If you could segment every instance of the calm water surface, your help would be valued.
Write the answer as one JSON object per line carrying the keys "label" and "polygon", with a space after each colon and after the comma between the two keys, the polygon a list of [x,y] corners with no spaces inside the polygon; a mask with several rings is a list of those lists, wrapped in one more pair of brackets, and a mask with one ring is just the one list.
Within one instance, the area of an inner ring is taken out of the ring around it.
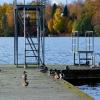
{"label": "calm water surface", "polygon": [[[73,59],[72,61],[73,57],[72,52],[71,38],[67,37],[49,37],[45,39],[45,57],[46,61],[45,59],[46,64],[73,64]],[[13,45],[14,38],[10,37],[11,38],[2,37],[4,38],[0,38],[0,64],[13,64],[14,62],[14,43]],[[80,86],[79,88],[83,91],[84,91],[90,95],[96,99],[94,100],[100,100],[99,97],[100,99],[100,83],[99,85],[95,87],[91,87],[87,85]],[[24,63],[24,38],[19,38],[19,63],[22,64]],[[95,53],[100,53],[100,38],[97,38],[96,36],[95,41]],[[96,63],[97,65],[100,61],[100,57],[98,56],[96,56]],[[81,40],[81,44],[83,43]],[[83,39],[84,38],[80,39],[83,40]]]}

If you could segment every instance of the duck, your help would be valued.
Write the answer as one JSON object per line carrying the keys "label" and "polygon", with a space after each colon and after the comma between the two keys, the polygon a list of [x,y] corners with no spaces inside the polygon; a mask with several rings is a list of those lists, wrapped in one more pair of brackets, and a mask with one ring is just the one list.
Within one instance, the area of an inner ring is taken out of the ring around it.
{"label": "duck", "polygon": [[26,87],[30,84],[29,83],[27,80],[27,72],[25,70],[22,75],[22,84],[25,88]]}
{"label": "duck", "polygon": [[59,79],[59,74],[56,72],[55,71],[54,79]]}
{"label": "duck", "polygon": [[41,67],[40,65],[40,72],[47,73],[48,72],[48,68],[44,63]]}

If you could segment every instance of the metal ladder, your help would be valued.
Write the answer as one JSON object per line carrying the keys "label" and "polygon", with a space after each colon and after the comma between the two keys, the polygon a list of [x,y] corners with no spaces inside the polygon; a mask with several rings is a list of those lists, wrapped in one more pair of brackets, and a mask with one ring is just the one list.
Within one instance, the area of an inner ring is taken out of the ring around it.
{"label": "metal ladder", "polygon": [[[39,51],[40,41],[39,43],[40,39],[38,36],[36,40],[35,38],[35,42],[29,32],[27,30],[25,40],[25,65],[31,65],[29,64],[39,65],[41,61],[42,64],[42,61],[40,57],[40,49]],[[23,31],[24,26],[24,22],[22,17],[20,13],[18,11],[18,20],[20,23],[21,28]],[[27,62],[28,58],[29,60],[32,59],[33,59],[32,62]],[[37,26],[38,28],[40,27],[38,26]],[[38,20],[39,20],[39,19],[38,18]]]}
{"label": "metal ladder", "polygon": [[79,49],[79,44],[78,46],[79,40],[78,31],[76,31],[72,33],[72,50],[74,61],[74,65],[78,63],[78,52],[77,52]]}

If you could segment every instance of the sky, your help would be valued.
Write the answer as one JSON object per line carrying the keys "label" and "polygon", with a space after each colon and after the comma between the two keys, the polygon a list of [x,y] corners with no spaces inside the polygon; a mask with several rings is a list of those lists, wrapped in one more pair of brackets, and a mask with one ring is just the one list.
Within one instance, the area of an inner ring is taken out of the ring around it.
{"label": "sky", "polygon": [[69,3],[71,3],[78,0],[51,0],[53,4],[54,3],[59,4],[60,3],[64,4]]}
{"label": "sky", "polygon": [[[52,5],[53,3],[59,4],[59,3],[66,4],[66,1],[67,3],[70,3],[74,1],[77,1],[77,0],[50,0],[52,2]],[[7,2],[7,3],[13,3],[13,0],[0,0],[1,5],[2,3]],[[23,2],[24,0],[17,0],[17,1],[22,1]],[[32,1],[32,0],[26,0],[26,1]],[[34,0],[33,0],[34,1]]]}

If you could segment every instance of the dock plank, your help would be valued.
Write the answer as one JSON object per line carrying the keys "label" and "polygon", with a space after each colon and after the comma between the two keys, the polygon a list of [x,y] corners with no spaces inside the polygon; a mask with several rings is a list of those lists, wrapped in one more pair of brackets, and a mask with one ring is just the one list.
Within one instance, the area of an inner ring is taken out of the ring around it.
{"label": "dock plank", "polygon": [[53,79],[49,76],[46,74],[41,73],[38,69],[26,69],[28,76],[29,86],[27,87],[23,87],[21,83],[21,76],[24,70],[23,68],[16,68],[15,66],[11,65],[0,65],[1,72],[0,73],[0,100],[93,100],[92,98],[85,94],[79,91],[72,85],[62,80],[57,80]]}

